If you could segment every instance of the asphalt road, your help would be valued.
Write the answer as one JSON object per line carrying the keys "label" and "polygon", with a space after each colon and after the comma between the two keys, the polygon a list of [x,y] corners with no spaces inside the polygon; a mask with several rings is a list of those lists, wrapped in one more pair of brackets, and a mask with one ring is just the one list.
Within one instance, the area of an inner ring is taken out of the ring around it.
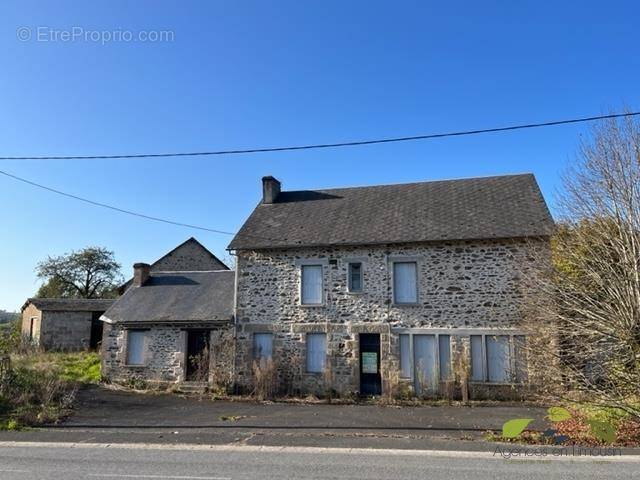
{"label": "asphalt road", "polygon": [[15,446],[10,447],[2,446],[0,450],[0,480],[49,479],[61,480],[114,479],[218,480],[237,479],[350,479],[382,479],[386,480],[435,479],[534,479],[593,479],[598,478],[621,479],[640,478],[640,462],[636,461],[578,460],[509,460],[477,454],[468,454],[461,457],[420,452],[299,450],[291,449],[280,451],[274,448],[262,450],[257,447],[216,449],[208,450],[201,448],[184,449],[170,448],[109,447]]}

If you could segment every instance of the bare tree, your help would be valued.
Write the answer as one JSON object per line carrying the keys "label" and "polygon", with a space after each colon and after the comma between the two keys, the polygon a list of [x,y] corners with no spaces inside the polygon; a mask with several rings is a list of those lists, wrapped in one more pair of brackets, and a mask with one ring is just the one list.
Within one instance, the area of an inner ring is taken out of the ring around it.
{"label": "bare tree", "polygon": [[640,125],[629,116],[622,120],[611,120],[594,127],[591,136],[582,142],[577,161],[563,178],[564,192],[560,200],[563,217],[552,243],[552,268],[540,272],[532,279],[537,293],[529,299],[525,324],[531,330],[529,354],[532,364],[530,370],[537,373],[537,383],[556,393],[577,392],[582,393],[581,399],[601,405],[614,406],[640,417],[638,398],[640,394]]}

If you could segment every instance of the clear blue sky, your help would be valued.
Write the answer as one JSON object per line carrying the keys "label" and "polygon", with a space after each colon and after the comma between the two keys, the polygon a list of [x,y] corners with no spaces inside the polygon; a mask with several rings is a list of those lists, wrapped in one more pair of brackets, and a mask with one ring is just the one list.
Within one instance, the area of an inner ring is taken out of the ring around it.
{"label": "clear blue sky", "polygon": [[[488,127],[596,114],[626,105],[640,108],[638,37],[638,2],[469,2],[299,2],[176,2],[170,1],[37,2],[5,0],[0,8],[0,62],[0,155],[38,155],[113,154],[239,148],[351,140]],[[389,183],[534,171],[550,204],[564,165],[575,155],[579,135],[588,132],[587,126],[568,126],[501,134],[346,149],[206,158],[93,161],[0,161],[6,171],[82,196],[149,214],[230,231],[236,231],[259,199],[261,176],[271,173],[282,180],[285,190]],[[152,261],[193,234],[220,256],[231,238],[142,220],[85,205],[0,177],[0,270],[0,309],[16,309],[39,288],[33,270],[38,260],[91,244],[113,249],[127,276],[134,261]],[[139,31],[173,31],[173,41],[148,42],[61,40],[59,36],[75,27],[83,32]],[[20,27],[30,28],[31,38],[23,42],[16,36]]]}

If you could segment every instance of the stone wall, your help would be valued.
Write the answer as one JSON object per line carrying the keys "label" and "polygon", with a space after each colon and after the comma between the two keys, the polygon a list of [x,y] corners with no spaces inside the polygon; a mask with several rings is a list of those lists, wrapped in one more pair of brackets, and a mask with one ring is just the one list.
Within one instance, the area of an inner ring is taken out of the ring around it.
{"label": "stone wall", "polygon": [[[185,381],[185,370],[187,329],[211,329],[210,348],[209,382],[227,389],[232,379],[233,338],[232,329],[228,327],[211,326],[206,324],[180,325],[159,324],[140,326],[133,325],[126,327],[122,325],[113,325],[105,323],[103,334],[102,357],[102,376],[115,383],[128,383],[135,380],[141,380],[148,383],[163,385]],[[146,330],[143,365],[126,365],[127,329],[142,329]]]}
{"label": "stone wall", "polygon": [[153,264],[152,271],[196,271],[219,270],[227,269],[226,266],[195,241],[188,241],[172,252],[163,257]]}
{"label": "stone wall", "polygon": [[[238,269],[236,355],[236,380],[241,389],[250,389],[252,382],[252,335],[256,332],[272,332],[274,336],[274,361],[278,367],[281,390],[319,393],[326,391],[329,382],[338,393],[358,392],[359,387],[358,333],[381,333],[381,370],[384,378],[398,371],[398,329],[421,328],[426,334],[435,329],[451,329],[451,334],[476,329],[512,329],[518,323],[523,295],[520,277],[536,265],[530,249],[547,243],[513,239],[501,241],[473,241],[433,244],[393,245],[366,247],[307,248],[238,252],[237,265]],[[415,305],[394,305],[392,294],[392,261],[418,261],[419,302]],[[309,259],[317,259],[323,263],[324,304],[320,306],[300,306],[300,264]],[[305,335],[309,332],[326,332],[330,376],[304,373]],[[364,292],[357,294],[347,291],[347,269],[349,260],[362,262],[364,270]]]}
{"label": "stone wall", "polygon": [[43,311],[42,316],[42,325],[40,339],[40,344],[44,350],[60,350],[64,351],[81,350],[89,348],[91,331],[92,312]]}

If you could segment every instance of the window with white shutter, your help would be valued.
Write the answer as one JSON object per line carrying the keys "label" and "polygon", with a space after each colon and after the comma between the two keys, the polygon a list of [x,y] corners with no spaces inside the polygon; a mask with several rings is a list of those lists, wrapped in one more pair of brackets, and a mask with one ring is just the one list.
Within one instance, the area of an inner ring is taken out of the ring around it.
{"label": "window with white shutter", "polygon": [[510,354],[510,349],[509,336],[501,335],[497,336],[486,336],[486,343],[488,382],[506,383],[511,381]]}
{"label": "window with white shutter", "polygon": [[322,265],[303,265],[301,268],[301,303],[305,305],[322,305],[322,300],[323,285],[322,276]]}
{"label": "window with white shutter", "polygon": [[483,382],[485,379],[483,355],[483,344],[481,335],[471,335],[470,339],[471,355],[471,376],[473,381]]}
{"label": "window with white shutter", "polygon": [[411,361],[410,338],[411,338],[409,334],[399,334],[400,350],[400,362],[401,378],[411,378]]}
{"label": "window with white shutter", "polygon": [[326,333],[310,333],[306,335],[307,345],[307,372],[312,373],[321,373],[324,371],[326,362]]}
{"label": "window with white shutter", "polygon": [[144,350],[145,330],[128,330],[127,335],[127,346],[126,361],[127,365],[144,365]]}
{"label": "window with white shutter", "polygon": [[253,333],[253,355],[254,359],[261,361],[265,361],[272,358],[273,350],[273,334],[269,333]]}
{"label": "window with white shutter", "polygon": [[393,262],[393,277],[394,303],[399,304],[413,304],[418,302],[417,277],[417,266],[416,262]]}

